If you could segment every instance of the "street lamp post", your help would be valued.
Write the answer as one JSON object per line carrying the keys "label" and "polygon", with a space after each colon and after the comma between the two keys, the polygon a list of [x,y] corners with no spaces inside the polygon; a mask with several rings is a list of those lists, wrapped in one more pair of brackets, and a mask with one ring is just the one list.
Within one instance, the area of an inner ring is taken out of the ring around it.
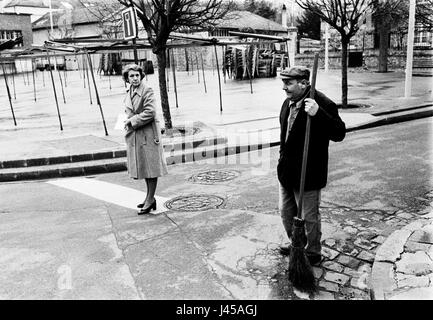
{"label": "street lamp post", "polygon": [[416,0],[410,0],[409,17],[408,34],[407,47],[407,51],[405,77],[405,98],[411,97],[412,77],[413,55],[414,36],[415,18],[415,12]]}

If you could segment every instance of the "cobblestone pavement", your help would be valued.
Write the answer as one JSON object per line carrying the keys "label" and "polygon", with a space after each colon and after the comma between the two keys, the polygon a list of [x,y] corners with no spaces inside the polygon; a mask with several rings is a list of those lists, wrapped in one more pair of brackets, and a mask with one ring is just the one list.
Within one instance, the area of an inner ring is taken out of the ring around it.
{"label": "cobblestone pavement", "polygon": [[[319,287],[319,292],[313,299],[353,299],[367,300],[371,299],[371,288],[370,277],[377,250],[389,235],[425,215],[429,214],[432,209],[433,199],[432,192],[427,192],[424,197],[416,199],[425,205],[425,209],[415,212],[408,208],[395,211],[377,210],[358,210],[354,208],[324,204],[321,209],[322,221],[334,225],[343,231],[324,241],[322,251],[325,258],[319,266],[314,268]],[[406,245],[405,250],[397,264],[396,276],[399,283],[399,288],[418,285],[427,286],[432,283],[433,277],[433,266],[431,262],[432,256],[428,257],[425,253],[417,250],[421,250],[428,246],[431,252],[433,246],[420,241],[425,234],[419,229],[413,233]],[[407,274],[408,265],[413,259],[417,259],[424,266],[411,273]],[[430,243],[433,235],[429,234]],[[371,226],[374,221],[374,227]]]}

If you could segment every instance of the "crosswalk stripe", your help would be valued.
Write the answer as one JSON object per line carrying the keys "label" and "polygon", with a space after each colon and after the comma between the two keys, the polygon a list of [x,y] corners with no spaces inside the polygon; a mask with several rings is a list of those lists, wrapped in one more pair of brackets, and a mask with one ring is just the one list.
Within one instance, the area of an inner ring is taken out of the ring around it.
{"label": "crosswalk stripe", "polygon": [[[94,178],[64,178],[62,179],[52,180],[47,182],[47,183],[67,189],[75,191],[100,200],[128,208],[138,210],[136,206],[137,204],[142,202],[146,196],[145,192],[111,183],[93,179]],[[157,204],[157,210],[150,211],[153,214],[158,214],[169,210],[163,206],[168,199],[160,196],[155,196]]]}

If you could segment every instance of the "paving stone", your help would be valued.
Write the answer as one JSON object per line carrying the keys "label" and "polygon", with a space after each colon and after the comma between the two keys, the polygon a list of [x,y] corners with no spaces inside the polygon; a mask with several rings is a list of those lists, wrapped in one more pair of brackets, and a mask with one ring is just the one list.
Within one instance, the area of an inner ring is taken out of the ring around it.
{"label": "paving stone", "polygon": [[323,256],[331,260],[332,260],[339,255],[339,252],[326,247],[322,247],[322,251],[321,252]]}
{"label": "paving stone", "polygon": [[319,267],[314,267],[314,266],[312,267],[314,276],[316,279],[320,279],[324,272],[324,270],[323,269]]}
{"label": "paving stone", "polygon": [[314,296],[314,300],[335,300],[334,294],[333,293],[321,290],[319,290],[317,294]]}
{"label": "paving stone", "polygon": [[396,275],[397,281],[397,285],[399,288],[406,287],[425,287],[429,286],[430,280],[428,276],[415,276],[409,275],[402,273],[397,272]]}
{"label": "paving stone", "polygon": [[339,287],[338,284],[331,282],[323,280],[322,279],[319,283],[319,287],[321,287],[328,291],[334,292],[338,292],[339,291]]}
{"label": "paving stone", "polygon": [[368,276],[364,276],[366,277],[356,278],[352,278],[350,281],[350,286],[361,290],[367,290],[369,286],[369,280]]}
{"label": "paving stone", "polygon": [[423,243],[432,244],[433,244],[433,225],[429,225],[420,230],[416,230],[411,236],[409,239],[409,240]]}
{"label": "paving stone", "polygon": [[358,232],[359,231],[355,228],[350,226],[346,226],[348,227],[343,228],[343,232],[344,231],[350,234],[357,234]]}
{"label": "paving stone", "polygon": [[325,280],[336,283],[342,285],[344,285],[349,281],[350,277],[341,273],[338,273],[329,271],[325,274],[324,278]]}
{"label": "paving stone", "polygon": [[421,243],[409,240],[409,241],[406,242],[405,247],[405,252],[411,252],[413,253],[417,251],[422,251],[427,252],[433,249],[433,245],[428,244],[424,243]]}
{"label": "paving stone", "polygon": [[375,257],[375,255],[367,251],[363,251],[356,257],[359,259],[364,261],[373,262]]}
{"label": "paving stone", "polygon": [[360,262],[360,261],[352,257],[344,255],[340,255],[337,259],[337,261],[341,264],[349,267],[353,269],[355,269],[359,266]]}
{"label": "paving stone", "polygon": [[370,228],[366,228],[366,230],[358,233],[358,237],[360,237],[366,240],[371,240],[376,237],[378,236],[378,234],[374,232],[371,232]]}
{"label": "paving stone", "polygon": [[366,292],[358,289],[347,287],[345,287],[341,289],[341,293],[348,299],[353,300],[370,300],[370,296],[369,293]]}
{"label": "paving stone", "polygon": [[394,263],[375,261],[372,268],[371,277],[371,285],[374,293],[375,299],[380,300],[384,300],[386,294],[391,292],[398,287],[394,279]]}
{"label": "paving stone", "polygon": [[336,244],[336,240],[331,238],[329,238],[324,241],[324,242],[327,246],[332,247]]}
{"label": "paving stone", "polygon": [[355,257],[359,254],[359,250],[355,248],[350,252],[349,251],[348,255]]}
{"label": "paving stone", "polygon": [[354,241],[355,245],[356,245],[364,249],[369,250],[375,247],[376,245],[376,244],[369,241],[370,240],[361,239],[363,238],[359,238]]}
{"label": "paving stone", "polygon": [[396,262],[396,271],[399,272],[411,275],[418,275],[416,276],[426,275],[433,272],[433,262],[427,254],[426,252],[418,251],[414,253],[403,253],[400,260]]}
{"label": "paving stone", "polygon": [[403,252],[404,246],[406,242],[412,231],[407,229],[402,229],[396,231],[391,234],[383,244],[379,248],[376,254],[376,261],[389,262],[395,262],[399,258],[401,253]]}
{"label": "paving stone", "polygon": [[380,235],[376,237],[371,240],[373,242],[381,244],[387,239],[383,236]]}
{"label": "paving stone", "polygon": [[399,218],[408,219],[408,220],[413,218],[413,215],[408,213],[401,213],[397,215]]}
{"label": "paving stone", "polygon": [[322,266],[327,269],[330,270],[337,272],[342,272],[344,270],[344,266],[342,266],[342,265],[332,261],[327,261],[322,263]]}
{"label": "paving stone", "polygon": [[426,287],[428,288],[416,288],[392,295],[387,297],[390,300],[433,300],[433,291],[431,287]]}

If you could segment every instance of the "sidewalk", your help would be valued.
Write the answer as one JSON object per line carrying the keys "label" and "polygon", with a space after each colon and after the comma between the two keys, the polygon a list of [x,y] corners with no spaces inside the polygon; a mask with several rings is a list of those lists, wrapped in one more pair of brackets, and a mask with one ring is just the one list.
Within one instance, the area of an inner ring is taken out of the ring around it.
{"label": "sidewalk", "polygon": [[[90,103],[88,88],[85,89],[77,71],[67,75],[67,85],[64,89],[66,103],[63,102],[61,91],[57,87],[57,93],[63,130],[61,130],[52,91],[46,74],[44,87],[41,82],[42,72],[37,72],[37,102],[34,101],[33,86],[23,85],[18,75],[15,80],[18,97],[13,102],[17,126],[14,126],[10,108],[0,109],[0,162],[100,153],[125,149],[123,134],[122,130],[114,130],[118,114],[122,111],[122,101],[125,88],[119,77],[99,77],[98,87],[108,135],[106,137],[99,109],[95,101],[95,93],[91,91]],[[229,146],[247,136],[251,139],[259,131],[271,140],[266,142],[278,142],[279,130],[278,116],[281,105],[285,97],[279,78],[253,80],[253,95],[248,81],[227,80],[222,85],[223,112],[220,112],[217,78],[211,71],[206,71],[206,94],[204,91],[202,74],[199,82],[196,74],[177,73],[179,107],[177,109],[172,82],[168,83],[172,120],[174,126],[192,128],[197,125],[201,128],[199,134],[193,136],[191,140],[220,136],[226,137]],[[400,72],[384,74],[368,72],[349,73],[349,102],[370,105],[366,108],[340,109],[340,113],[349,131],[389,123],[397,116],[403,116],[403,120],[413,117],[432,115],[429,106],[433,106],[433,77],[414,77],[412,97],[405,99],[402,95],[404,91],[404,74]],[[341,97],[340,72],[334,71],[327,73],[319,71],[317,83],[319,89],[339,104]],[[148,75],[148,83],[154,90],[159,104],[159,93],[156,75]],[[0,103],[5,106],[9,104],[5,91],[1,90]],[[182,140],[177,137],[173,139],[164,139],[166,144],[174,144]],[[381,114],[385,112],[394,112],[407,108],[411,109],[401,114]],[[165,124],[160,111],[159,117],[161,124]],[[421,109],[412,109],[420,106],[428,106]]]}
{"label": "sidewalk", "polygon": [[[124,170],[125,147],[122,132],[114,129],[118,114],[122,109],[121,105],[124,89],[119,77],[112,77],[110,81],[105,77],[100,77],[98,85],[109,136],[105,136],[98,107],[92,91],[92,104],[89,103],[88,88],[84,88],[77,72],[68,76],[68,86],[65,90],[66,105],[58,89],[59,105],[63,122],[63,132],[59,130],[58,118],[47,78],[47,87],[42,87],[40,72],[38,78],[37,102],[33,102],[33,87],[22,85],[22,79],[16,78],[17,90],[20,94],[14,104],[18,127],[13,126],[10,109],[3,107],[0,112],[0,174],[8,170],[13,172],[18,166],[28,170],[58,163],[72,174],[82,163],[106,161],[104,172]],[[174,126],[197,127],[200,131],[191,137],[164,138],[165,150],[169,164],[180,163],[203,159],[203,149],[214,157],[247,151],[255,145],[270,147],[278,144],[279,136],[278,113],[285,96],[279,78],[253,80],[253,95],[248,81],[227,80],[223,87],[223,112],[220,114],[216,76],[209,70],[206,74],[207,94],[203,89],[203,77],[198,84],[197,74],[177,74],[179,108],[177,108],[171,81],[169,96]],[[329,292],[338,291],[338,284],[352,283],[362,291],[353,290],[347,294],[366,299],[365,283],[359,279],[359,260],[370,262],[374,261],[370,286],[376,299],[401,298],[406,299],[420,293],[433,299],[424,292],[432,288],[432,243],[431,222],[433,218],[430,212],[420,220],[404,227],[383,240],[375,256],[367,249],[358,253],[351,250],[339,255],[334,249],[341,244],[330,241],[325,242],[326,274],[321,267],[314,270],[327,292],[323,298],[329,298]],[[433,115],[433,77],[413,77],[413,97],[404,99],[404,73],[398,72],[385,74],[361,72],[349,74],[349,102],[367,104],[371,107],[339,110],[349,132],[366,128]],[[318,88],[338,103],[341,98],[339,71],[333,71],[327,74],[319,71]],[[159,94],[156,75],[149,75],[148,82],[154,89],[159,104]],[[255,225],[253,239],[262,235],[263,220]],[[327,221],[323,239],[335,231]],[[1,89],[0,94],[0,105],[8,106],[7,99]],[[279,217],[272,217],[272,226],[280,225]],[[237,181],[229,190],[238,190]],[[407,260],[416,261],[415,266],[408,264]],[[359,245],[365,245],[361,236]],[[202,190],[204,186],[198,186],[196,190]],[[332,207],[333,211],[344,209]],[[224,261],[226,254],[219,257]],[[368,230],[363,230],[367,238]],[[344,274],[354,274],[350,278]],[[270,207],[266,202],[263,207]],[[409,217],[405,222],[412,222]],[[399,243],[399,248],[393,249]],[[389,271],[396,270],[395,274]]]}
{"label": "sidewalk", "polygon": [[378,250],[372,267],[371,286],[373,297],[377,300],[433,300],[433,210],[420,219],[407,225],[391,234],[381,246]]}

